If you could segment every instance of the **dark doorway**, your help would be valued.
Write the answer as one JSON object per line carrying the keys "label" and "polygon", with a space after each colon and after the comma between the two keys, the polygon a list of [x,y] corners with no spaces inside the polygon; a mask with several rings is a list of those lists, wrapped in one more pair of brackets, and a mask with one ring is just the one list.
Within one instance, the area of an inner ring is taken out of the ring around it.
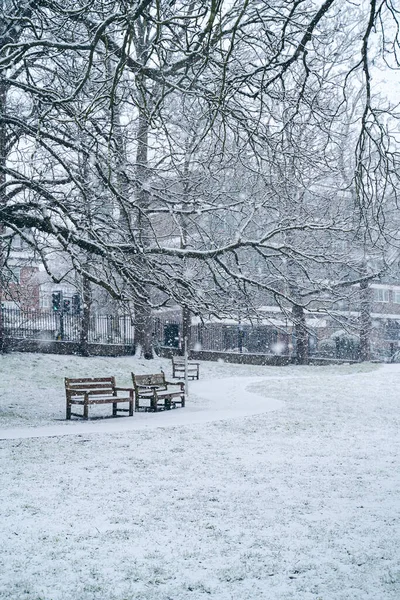
{"label": "dark doorway", "polygon": [[179,324],[165,324],[164,327],[164,346],[179,348]]}

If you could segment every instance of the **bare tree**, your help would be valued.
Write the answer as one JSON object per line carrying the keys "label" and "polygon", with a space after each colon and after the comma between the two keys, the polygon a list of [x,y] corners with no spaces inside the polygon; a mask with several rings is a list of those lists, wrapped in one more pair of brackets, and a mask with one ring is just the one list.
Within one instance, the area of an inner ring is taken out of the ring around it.
{"label": "bare tree", "polygon": [[[4,28],[0,54],[1,89],[13,102],[1,106],[1,223],[15,231],[26,229],[41,232],[43,258],[46,243],[69,255],[72,266],[87,280],[104,287],[115,299],[134,301],[139,341],[146,356],[150,356],[149,315],[156,296],[161,304],[170,299],[189,309],[226,313],[232,309],[232,293],[244,311],[255,304],[255,291],[270,293],[283,304],[305,307],[333,288],[320,273],[333,261],[329,241],[348,228],[348,218],[336,210],[325,211],[329,195],[317,190],[317,183],[338,172],[335,148],[347,116],[346,104],[362,88],[358,134],[348,151],[355,156],[353,178],[360,219],[384,232],[384,197],[394,194],[398,175],[397,156],[387,125],[388,110],[394,119],[394,110],[373,104],[371,53],[392,60],[392,67],[397,68],[398,35],[395,25],[398,14],[391,0],[374,1],[359,6],[335,0],[295,2],[188,2],[162,3],[158,1],[68,3],[64,6],[51,2],[2,2]],[[176,174],[186,160],[177,157],[176,128],[170,106],[188,111],[188,101],[201,117],[197,121],[196,168],[191,167],[191,187],[178,186]],[[297,158],[296,185],[303,198],[302,211],[288,219],[282,212],[282,174],[273,164],[286,154]],[[101,182],[92,192],[92,203],[99,207],[88,228],[84,218],[87,189],[91,179]],[[285,289],[284,282],[288,259],[298,271],[296,285]],[[211,217],[230,223],[223,235],[214,235],[209,227]],[[83,156],[91,173],[83,182],[78,171]],[[198,285],[189,266],[193,265],[205,275]],[[4,131],[12,141],[11,151],[4,151]],[[375,30],[385,39],[381,49],[373,39]],[[365,281],[371,274],[360,273],[351,283]],[[184,245],[173,242],[184,227]],[[92,256],[89,270],[83,258]],[[262,259],[263,270],[252,269]],[[242,182],[231,173],[243,173]],[[339,280],[334,286],[350,284]]]}

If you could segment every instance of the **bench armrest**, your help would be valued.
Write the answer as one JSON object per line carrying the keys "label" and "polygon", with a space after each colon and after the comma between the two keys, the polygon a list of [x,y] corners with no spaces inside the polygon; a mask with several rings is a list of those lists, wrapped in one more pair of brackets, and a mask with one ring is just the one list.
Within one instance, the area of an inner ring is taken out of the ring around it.
{"label": "bench armrest", "polygon": [[134,389],[133,388],[123,387],[115,387],[114,389],[117,391],[134,391]]}

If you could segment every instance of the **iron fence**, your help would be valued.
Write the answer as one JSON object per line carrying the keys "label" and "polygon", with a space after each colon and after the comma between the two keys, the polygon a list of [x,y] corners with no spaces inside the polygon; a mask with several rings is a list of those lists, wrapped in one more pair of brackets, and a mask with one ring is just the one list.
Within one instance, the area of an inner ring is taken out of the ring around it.
{"label": "iron fence", "polygon": [[[288,336],[284,337],[270,328],[222,324],[198,324],[192,326],[189,342],[189,348],[195,350],[209,350],[213,351],[273,353],[280,343],[282,348],[287,346]],[[72,314],[49,311],[25,311],[14,309],[3,308],[2,312],[4,332],[6,336],[18,339],[28,339],[46,341],[60,340],[64,341],[79,342],[81,329],[81,316]],[[134,322],[130,315],[90,315],[88,338],[88,343],[134,345]],[[161,317],[153,317],[153,344],[157,347],[183,348],[181,323],[175,319],[165,316]]]}
{"label": "iron fence", "polygon": [[[191,326],[189,348],[195,350],[241,353],[284,354],[289,354],[289,346],[292,341],[292,334],[270,326],[260,325],[251,325],[220,323],[200,323]],[[168,317],[158,317],[154,319],[153,336],[155,345],[179,348],[183,347],[181,323]]]}
{"label": "iron fence", "polygon": [[[294,332],[271,326],[227,323],[200,323],[192,326],[188,346],[189,350],[274,355],[292,355],[295,344]],[[25,339],[43,341],[64,341],[79,342],[81,333],[81,316],[72,314],[41,310],[24,311],[16,309],[2,308],[3,327],[5,336],[14,339]],[[88,343],[99,344],[134,346],[134,322],[130,315],[91,315],[89,320]],[[309,355],[317,355],[329,358],[357,359],[359,353],[357,336],[341,331],[332,325],[309,337]],[[183,348],[182,324],[174,315],[154,315],[153,320],[153,343],[155,347]],[[371,336],[371,350],[373,358],[382,359],[394,355],[400,346],[400,325],[394,334],[383,321],[381,326],[373,328]]]}
{"label": "iron fence", "polygon": [[[48,311],[25,311],[3,308],[2,313],[4,332],[7,337],[27,339],[38,339],[44,341],[60,340],[77,342],[80,338],[81,326],[81,319],[80,315],[65,314]],[[88,343],[124,344],[129,345],[134,343],[134,327],[132,319],[129,315],[91,315],[89,320]]]}
{"label": "iron fence", "polygon": [[[290,355],[295,343],[294,332],[275,328],[273,326],[226,323],[218,323],[199,323],[191,327],[189,343],[189,349],[197,351],[201,350],[222,352]],[[45,341],[64,341],[79,342],[81,333],[81,316],[68,313],[59,313],[51,311],[24,311],[15,309],[3,308],[2,312],[4,332],[7,337],[18,339],[27,339]],[[134,323],[131,315],[90,315],[87,342],[97,344],[134,345]],[[155,315],[153,319],[153,343],[155,347],[183,348],[182,324],[175,316]],[[350,358],[357,354],[357,345],[350,340],[336,340],[328,327],[324,332],[323,338],[317,342],[316,336],[310,336],[309,354],[321,353],[327,356]],[[379,337],[372,340],[374,355],[379,351],[388,354],[389,340],[383,340]],[[400,342],[391,345],[398,347]]]}

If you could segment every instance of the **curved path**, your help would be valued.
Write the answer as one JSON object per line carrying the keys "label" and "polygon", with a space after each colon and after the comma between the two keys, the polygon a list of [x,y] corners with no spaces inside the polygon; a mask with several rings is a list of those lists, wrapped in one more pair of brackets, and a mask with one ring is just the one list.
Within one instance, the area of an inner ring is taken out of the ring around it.
{"label": "curved path", "polygon": [[264,377],[239,377],[190,382],[189,386],[191,397],[183,411],[179,409],[154,413],[137,413],[132,417],[124,417],[116,419],[100,419],[88,421],[75,420],[56,425],[22,428],[0,429],[0,440],[87,434],[98,433],[121,433],[125,431],[153,429],[160,427],[174,427],[249,416],[256,414],[264,413],[281,408],[284,403],[276,399],[268,398],[247,390],[248,387],[256,383],[261,384]]}

